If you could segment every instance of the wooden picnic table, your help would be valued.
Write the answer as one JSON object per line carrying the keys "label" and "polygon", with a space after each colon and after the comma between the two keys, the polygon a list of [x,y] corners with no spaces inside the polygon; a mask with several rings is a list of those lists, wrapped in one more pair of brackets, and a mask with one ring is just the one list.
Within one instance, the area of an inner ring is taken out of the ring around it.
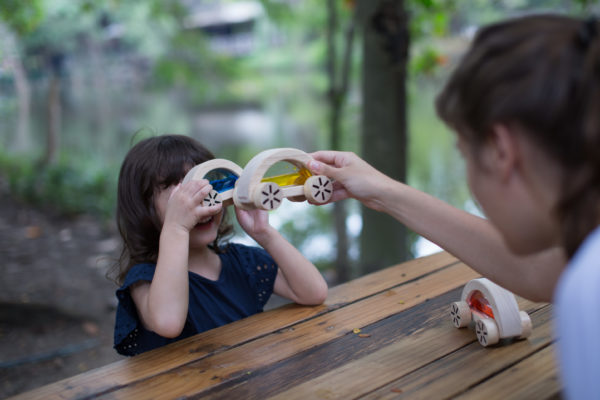
{"label": "wooden picnic table", "polygon": [[459,300],[463,284],[480,275],[447,253],[443,252],[387,268],[330,289],[327,301],[322,306],[308,307],[290,304],[196,335],[165,347],[123,360],[17,395],[15,399],[185,399],[189,398],[234,399],[379,399],[383,398],[434,399],[458,398],[465,399],[533,399],[560,398],[560,385],[554,360],[554,345],[551,332],[552,310],[549,304],[531,302],[517,297],[519,308],[529,313],[533,323],[533,334],[527,339],[484,349],[479,343],[472,329],[456,329],[449,318],[449,304]]}

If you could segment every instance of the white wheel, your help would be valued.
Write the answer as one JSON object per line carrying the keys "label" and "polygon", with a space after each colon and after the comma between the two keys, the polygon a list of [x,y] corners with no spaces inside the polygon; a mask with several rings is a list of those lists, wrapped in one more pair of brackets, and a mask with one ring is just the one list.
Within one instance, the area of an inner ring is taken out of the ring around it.
{"label": "white wheel", "polygon": [[458,301],[460,302],[455,302],[450,305],[450,315],[453,323],[456,328],[462,328],[468,326],[471,321],[471,312],[470,308],[467,303],[463,301]]}
{"label": "white wheel", "polygon": [[524,311],[520,311],[519,314],[520,314],[522,331],[521,336],[520,334],[519,339],[524,339],[530,336],[532,332],[532,323],[530,318],[528,314]]}
{"label": "white wheel", "polygon": [[499,335],[498,328],[496,324],[493,320],[485,318],[481,319],[478,318],[476,322],[475,327],[477,338],[480,344],[485,347],[495,344],[499,342]]}
{"label": "white wheel", "polygon": [[332,197],[333,189],[331,179],[325,176],[321,175],[315,175],[317,176],[312,176],[307,179],[304,184],[304,193],[307,199],[315,203],[325,203]]}
{"label": "white wheel", "polygon": [[208,194],[204,199],[202,205],[205,206],[212,206],[223,203],[222,196],[215,190],[211,190]]}
{"label": "white wheel", "polygon": [[281,204],[283,197],[283,193],[280,187],[276,183],[272,182],[264,182],[257,186],[254,192],[254,203],[257,208],[269,211],[278,208]]}

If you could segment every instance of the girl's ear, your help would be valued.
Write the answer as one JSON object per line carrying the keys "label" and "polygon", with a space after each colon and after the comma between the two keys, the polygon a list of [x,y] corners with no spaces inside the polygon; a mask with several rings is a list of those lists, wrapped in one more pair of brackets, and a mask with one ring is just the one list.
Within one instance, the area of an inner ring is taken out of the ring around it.
{"label": "girl's ear", "polygon": [[497,173],[499,178],[503,181],[508,180],[519,164],[520,156],[518,142],[514,129],[504,124],[495,124],[492,128],[492,136],[490,141],[489,158],[488,162],[491,169]]}

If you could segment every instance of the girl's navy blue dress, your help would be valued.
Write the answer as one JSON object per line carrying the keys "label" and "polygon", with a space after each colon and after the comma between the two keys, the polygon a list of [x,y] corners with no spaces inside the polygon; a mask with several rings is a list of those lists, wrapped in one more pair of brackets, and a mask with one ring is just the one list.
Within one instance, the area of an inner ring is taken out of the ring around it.
{"label": "girl's navy blue dress", "polygon": [[218,281],[213,281],[189,271],[189,305],[187,318],[183,331],[179,337],[170,339],[162,337],[144,328],[138,316],[134,302],[130,295],[129,286],[140,281],[152,281],[156,266],[155,264],[140,264],[133,266],[126,276],[124,284],[117,290],[116,294],[119,302],[117,310],[114,337],[114,346],[118,353],[129,356],[138,354],[216,327],[235,321],[262,311],[265,304],[273,292],[274,283],[277,272],[277,266],[271,256],[264,249],[231,243],[219,255],[223,264]]}

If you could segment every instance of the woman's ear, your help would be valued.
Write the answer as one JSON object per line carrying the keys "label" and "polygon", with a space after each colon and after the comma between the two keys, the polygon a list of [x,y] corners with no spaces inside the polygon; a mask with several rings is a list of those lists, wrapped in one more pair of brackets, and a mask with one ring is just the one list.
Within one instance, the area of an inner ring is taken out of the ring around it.
{"label": "woman's ear", "polygon": [[492,135],[489,143],[488,165],[492,170],[498,174],[499,178],[503,181],[508,180],[520,162],[520,154],[518,142],[515,130],[504,124],[495,124],[492,128]]}

